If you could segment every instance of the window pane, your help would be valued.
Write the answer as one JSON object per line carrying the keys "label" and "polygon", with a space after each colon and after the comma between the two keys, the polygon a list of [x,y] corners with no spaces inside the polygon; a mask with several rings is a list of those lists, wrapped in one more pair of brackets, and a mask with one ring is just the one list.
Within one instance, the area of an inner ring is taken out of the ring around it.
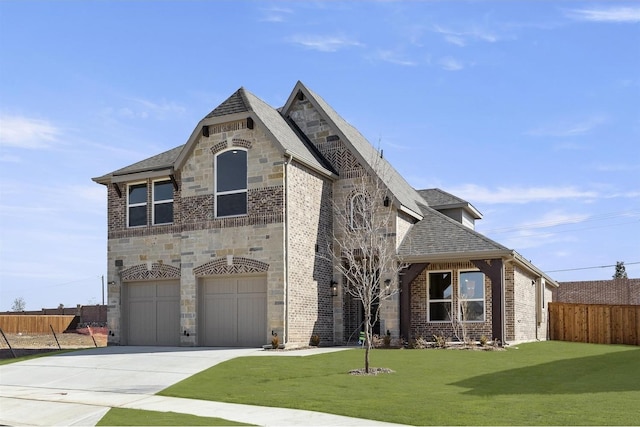
{"label": "window pane", "polygon": [[467,321],[484,321],[484,302],[476,301],[467,301],[461,304],[463,308],[461,311],[462,316],[462,320]]}
{"label": "window pane", "polygon": [[445,273],[430,273],[429,278],[429,299],[450,299],[452,294],[451,274],[447,272]]}
{"label": "window pane", "polygon": [[154,205],[154,224],[158,224],[171,223],[173,222],[173,202],[163,203]]}
{"label": "window pane", "polygon": [[241,193],[222,195],[217,196],[217,216],[219,217],[241,215],[245,215],[247,212],[247,193],[243,192]]}
{"label": "window pane", "polygon": [[480,272],[461,272],[460,275],[460,294],[461,298],[472,299],[480,298],[484,298],[484,274]]}
{"label": "window pane", "polygon": [[451,310],[451,302],[433,302],[429,304],[429,321],[450,321],[450,317],[449,314]]}
{"label": "window pane", "polygon": [[216,175],[217,191],[220,192],[247,189],[247,160],[246,151],[240,150],[232,150],[223,153],[217,156],[217,171]]}
{"label": "window pane", "polygon": [[129,204],[133,204],[146,203],[147,201],[147,195],[146,184],[139,184],[135,185],[129,186]]}
{"label": "window pane", "polygon": [[173,184],[169,181],[164,181],[160,182],[154,182],[154,201],[169,200],[173,199]]}
{"label": "window pane", "polygon": [[147,209],[146,204],[145,206],[131,207],[129,209],[129,227],[138,226],[142,226],[147,224]]}

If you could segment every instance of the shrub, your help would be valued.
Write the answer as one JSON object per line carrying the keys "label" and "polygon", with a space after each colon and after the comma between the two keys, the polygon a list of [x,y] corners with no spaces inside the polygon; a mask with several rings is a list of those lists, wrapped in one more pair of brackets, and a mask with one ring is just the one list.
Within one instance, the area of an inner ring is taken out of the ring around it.
{"label": "shrub", "polygon": [[480,345],[484,347],[487,345],[488,341],[488,337],[486,335],[482,335],[480,338]]}
{"label": "shrub", "polygon": [[383,347],[386,348],[390,348],[391,346],[391,336],[392,335],[388,334],[383,337]]}
{"label": "shrub", "polygon": [[441,335],[433,335],[434,341],[437,348],[446,348],[447,346],[447,341],[445,337]]}
{"label": "shrub", "polygon": [[421,336],[419,336],[414,340],[412,344],[412,348],[417,349],[425,349],[431,346],[428,340]]}
{"label": "shrub", "polygon": [[319,346],[320,341],[320,337],[317,335],[312,335],[310,339],[310,345],[313,346]]}

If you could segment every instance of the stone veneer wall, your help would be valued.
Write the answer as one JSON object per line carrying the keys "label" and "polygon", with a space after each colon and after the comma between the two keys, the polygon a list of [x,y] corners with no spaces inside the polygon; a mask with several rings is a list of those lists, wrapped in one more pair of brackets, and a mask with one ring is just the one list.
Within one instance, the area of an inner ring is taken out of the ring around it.
{"label": "stone veneer wall", "polygon": [[[267,330],[284,330],[284,172],[284,157],[260,129],[251,130],[239,124],[232,133],[214,131],[209,137],[201,137],[178,175],[179,190],[174,192],[174,223],[169,225],[126,228],[126,213],[127,193],[126,186],[121,187],[122,197],[110,186],[108,192],[108,264],[109,296],[108,319],[111,343],[119,343],[121,339],[121,272],[136,266],[161,265],[173,266],[179,273],[181,293],[181,330],[191,331],[189,336],[181,336],[182,345],[198,345],[197,298],[197,278],[193,270],[212,261],[226,258],[258,261],[269,266],[267,274]],[[230,147],[248,148],[248,215],[235,218],[214,219],[214,155]],[[116,260],[122,263],[123,267],[115,267]],[[150,193],[147,208],[151,209]],[[265,343],[269,338],[265,330]],[[243,267],[231,271],[243,271]],[[149,277],[154,280],[163,278]]]}
{"label": "stone veneer wall", "polygon": [[288,210],[287,217],[288,297],[287,342],[308,345],[312,335],[318,335],[324,344],[333,344],[334,339],[333,328],[333,305],[330,284],[333,274],[333,268],[328,246],[332,235],[332,181],[293,161],[287,167],[287,198]]}
{"label": "stone veneer wall", "polygon": [[[438,271],[451,271],[453,278],[454,311],[457,303],[459,271],[478,271],[470,261],[461,263],[432,263],[410,283],[411,301],[411,324],[409,341],[421,337],[431,340],[434,335],[443,336],[450,340],[455,336],[451,322],[428,322],[428,273]],[[490,339],[492,338],[492,313],[491,280],[485,275],[484,279],[485,299],[485,320],[481,322],[468,322],[467,331],[471,339],[478,340],[483,335]]]}

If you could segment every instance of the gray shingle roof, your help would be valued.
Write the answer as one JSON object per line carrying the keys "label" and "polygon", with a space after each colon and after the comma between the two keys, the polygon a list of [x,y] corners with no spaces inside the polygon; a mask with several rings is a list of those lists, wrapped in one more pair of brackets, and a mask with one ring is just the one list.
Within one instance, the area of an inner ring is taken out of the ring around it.
{"label": "gray shingle roof", "polygon": [[128,174],[142,171],[146,171],[167,168],[172,167],[176,159],[184,146],[184,144],[154,156],[148,158],[128,166],[115,171],[111,174],[115,176]]}
{"label": "gray shingle roof", "polygon": [[437,210],[447,209],[462,208],[470,214],[476,219],[481,219],[482,215],[476,208],[467,201],[449,193],[437,188],[432,189],[418,190],[418,193],[422,196],[429,206]]}
{"label": "gray shingle roof", "polygon": [[291,154],[299,161],[302,161],[312,167],[327,173],[332,173],[331,168],[327,166],[326,160],[308,146],[296,133],[287,122],[280,112],[269,105],[251,93],[241,88],[239,91],[249,109],[255,113],[258,118],[281,146],[286,153]]}
{"label": "gray shingle roof", "polygon": [[242,87],[239,89],[226,100],[217,107],[204,118],[221,117],[227,115],[241,112],[245,112],[249,111],[248,103],[244,95],[245,89]]}
{"label": "gray shingle roof", "polygon": [[[297,87],[303,88],[316,106],[325,114],[327,118],[344,136],[365,163],[369,166],[370,170],[374,170],[379,169],[383,171],[382,179],[389,190],[403,206],[409,209],[419,215],[421,215],[420,205],[427,204],[424,200],[417,192],[395,169],[386,159],[380,159],[379,153],[359,131],[345,120],[320,96],[306,87],[299,81]],[[378,161],[382,163],[377,166],[372,163]]]}
{"label": "gray shingle roof", "polygon": [[410,257],[460,253],[496,251],[509,251],[509,249],[500,244],[444,215],[432,208],[424,206],[422,210],[424,218],[413,226],[401,244],[398,250],[399,256]]}

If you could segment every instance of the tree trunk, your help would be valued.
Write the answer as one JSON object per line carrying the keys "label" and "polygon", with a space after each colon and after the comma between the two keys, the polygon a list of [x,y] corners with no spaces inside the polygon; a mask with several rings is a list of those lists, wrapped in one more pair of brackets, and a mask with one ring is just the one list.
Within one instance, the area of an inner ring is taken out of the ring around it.
{"label": "tree trunk", "polygon": [[369,360],[369,356],[372,340],[371,318],[370,305],[365,308],[365,340],[365,373],[370,373]]}

